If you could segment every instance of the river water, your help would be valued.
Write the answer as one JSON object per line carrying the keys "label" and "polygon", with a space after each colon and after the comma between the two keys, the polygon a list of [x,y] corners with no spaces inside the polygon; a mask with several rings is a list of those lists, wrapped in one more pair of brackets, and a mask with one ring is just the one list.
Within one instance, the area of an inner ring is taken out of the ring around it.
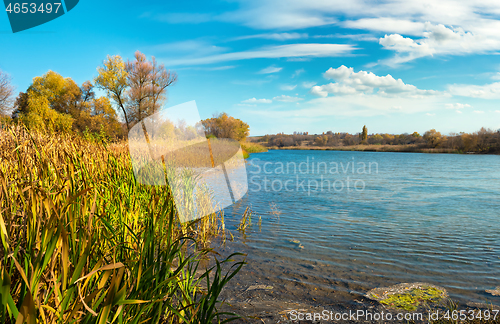
{"label": "river water", "polygon": [[[353,300],[375,287],[383,287],[405,282],[426,282],[445,287],[452,298],[460,302],[485,302],[500,303],[500,299],[484,292],[500,285],[500,156],[404,153],[274,150],[264,153],[252,154],[247,163],[248,194],[236,204],[225,209],[227,227],[235,237],[226,250],[248,253],[247,264],[241,277],[253,284],[268,284],[285,296],[324,302],[335,300]],[[246,205],[252,208],[252,223],[244,235],[234,230]]]}

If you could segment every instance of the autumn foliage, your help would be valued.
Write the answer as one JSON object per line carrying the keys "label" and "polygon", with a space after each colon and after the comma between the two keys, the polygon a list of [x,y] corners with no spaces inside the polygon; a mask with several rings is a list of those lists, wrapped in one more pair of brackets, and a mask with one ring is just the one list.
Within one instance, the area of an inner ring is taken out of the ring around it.
{"label": "autumn foliage", "polygon": [[240,141],[244,141],[249,134],[249,125],[245,123],[239,119],[232,117],[225,113],[222,113],[217,116],[201,121],[206,134],[209,136],[214,136],[218,138],[231,138]]}
{"label": "autumn foliage", "polygon": [[[404,151],[416,151],[429,152],[427,151],[466,153],[470,152],[479,153],[500,153],[500,131],[495,131],[488,129],[482,128],[478,131],[473,133],[452,133],[446,136],[433,129],[426,131],[422,137],[418,132],[399,134],[365,134],[334,133],[331,131],[321,134],[310,135],[306,133],[283,134],[267,135],[260,137],[257,141],[269,147],[276,147],[280,148],[289,147],[305,147],[309,146],[324,147],[353,147],[362,144],[373,145],[388,146],[387,150],[391,150],[391,147]],[[367,132],[365,125],[364,130]]]}

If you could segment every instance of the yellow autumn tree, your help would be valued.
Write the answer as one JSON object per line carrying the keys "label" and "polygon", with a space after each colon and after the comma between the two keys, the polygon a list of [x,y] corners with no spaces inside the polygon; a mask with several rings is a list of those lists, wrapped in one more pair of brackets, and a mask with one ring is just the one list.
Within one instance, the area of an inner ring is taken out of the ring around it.
{"label": "yellow autumn tree", "polygon": [[128,130],[130,129],[130,119],[127,112],[126,105],[126,91],[128,86],[127,79],[128,74],[125,68],[125,63],[119,55],[113,56],[108,55],[106,60],[103,62],[103,66],[98,68],[98,76],[93,80],[99,89],[105,90],[109,98],[114,101],[117,107],[123,114]]}
{"label": "yellow autumn tree", "polygon": [[61,131],[66,132],[72,129],[73,119],[66,109],[65,101],[73,100],[74,93],[74,89],[79,87],[70,78],[65,79],[55,72],[50,71],[41,77],[35,77],[32,84],[28,89],[26,93],[21,93],[18,99],[15,114],[26,126],[47,131]]}
{"label": "yellow autumn tree", "polygon": [[53,71],[49,71],[43,76],[34,78],[32,84],[25,93],[21,93],[16,100],[16,109],[13,115],[30,128],[40,129],[46,131],[59,131],[66,132],[73,131],[79,133],[88,132],[105,134],[109,137],[121,136],[121,125],[109,100],[105,97],[95,98],[92,84],[88,81],[80,87],[70,78],[65,78]]}
{"label": "yellow autumn tree", "polygon": [[158,112],[161,106],[166,100],[167,87],[175,83],[177,79],[176,73],[168,70],[153,57],[149,61],[143,53],[137,51],[134,55],[134,61],[129,60],[125,63],[120,56],[110,56],[103,62],[103,66],[98,68],[98,75],[94,80],[97,87],[106,91],[107,95],[115,104],[119,111],[123,114],[128,131],[133,125],[141,120]]}
{"label": "yellow autumn tree", "polygon": [[240,120],[230,116],[226,112],[219,115],[205,120],[201,122],[206,134],[208,135],[212,135],[218,138],[231,138],[240,141],[244,141],[249,134],[249,125]]}

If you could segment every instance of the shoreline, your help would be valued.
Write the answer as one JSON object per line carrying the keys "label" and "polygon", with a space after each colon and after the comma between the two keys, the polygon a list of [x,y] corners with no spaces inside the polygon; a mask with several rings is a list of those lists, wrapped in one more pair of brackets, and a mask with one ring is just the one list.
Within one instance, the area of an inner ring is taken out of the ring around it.
{"label": "shoreline", "polygon": [[[377,320],[367,320],[362,317],[355,320],[326,320],[322,318],[318,320],[295,320],[293,314],[299,313],[306,314],[324,314],[324,312],[339,314],[354,313],[361,312],[375,314],[390,313],[394,315],[399,314],[424,314],[423,320],[403,321],[394,320],[385,322],[422,324],[431,322],[424,316],[431,311],[443,314],[454,306],[461,310],[468,310],[483,311],[491,309],[498,309],[498,305],[456,299],[448,296],[440,303],[428,305],[423,303],[413,311],[387,306],[366,296],[368,291],[356,289],[346,286],[344,290],[332,285],[321,288],[312,283],[310,278],[294,275],[288,278],[280,278],[278,269],[272,269],[278,262],[274,259],[270,259],[268,264],[260,262],[249,256],[251,251],[245,251],[247,263],[243,268],[223,290],[220,298],[224,301],[221,307],[221,311],[233,312],[243,317],[233,323],[279,323],[283,324],[302,323],[330,323],[334,322],[349,323],[364,323],[375,324],[381,322]],[[239,249],[237,242],[227,241],[219,252],[223,255],[232,253]],[[454,323],[451,321],[432,321],[432,323]],[[382,290],[389,286],[382,286]],[[463,323],[477,323],[473,321]]]}
{"label": "shoreline", "polygon": [[[419,153],[442,154],[460,154],[467,155],[465,154],[484,155],[500,155],[500,152],[464,152],[451,149],[429,148],[422,148],[417,146],[411,145],[400,146],[386,145],[382,146],[378,145],[357,145],[355,146],[343,146],[331,147],[309,146],[290,146],[280,147],[274,146],[266,147],[268,151],[273,150],[301,150],[308,151],[306,150],[323,151],[345,151],[368,152],[404,153]],[[260,152],[251,152],[254,153],[262,153]]]}

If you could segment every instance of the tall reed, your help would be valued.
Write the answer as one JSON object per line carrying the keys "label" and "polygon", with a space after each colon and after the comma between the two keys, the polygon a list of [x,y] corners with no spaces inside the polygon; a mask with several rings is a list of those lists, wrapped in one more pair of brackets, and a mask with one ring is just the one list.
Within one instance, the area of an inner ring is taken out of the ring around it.
{"label": "tall reed", "polygon": [[168,186],[155,187],[138,184],[135,180],[126,145],[98,143],[69,135],[51,135],[28,131],[16,125],[0,131],[0,234],[1,238],[0,261],[0,323],[201,323],[224,322],[237,316],[218,312],[219,294],[223,287],[239,270],[244,262],[231,260],[240,257],[235,254],[207,269],[199,269],[203,259],[213,253],[207,243],[224,229],[220,218],[215,214],[181,226]]}

